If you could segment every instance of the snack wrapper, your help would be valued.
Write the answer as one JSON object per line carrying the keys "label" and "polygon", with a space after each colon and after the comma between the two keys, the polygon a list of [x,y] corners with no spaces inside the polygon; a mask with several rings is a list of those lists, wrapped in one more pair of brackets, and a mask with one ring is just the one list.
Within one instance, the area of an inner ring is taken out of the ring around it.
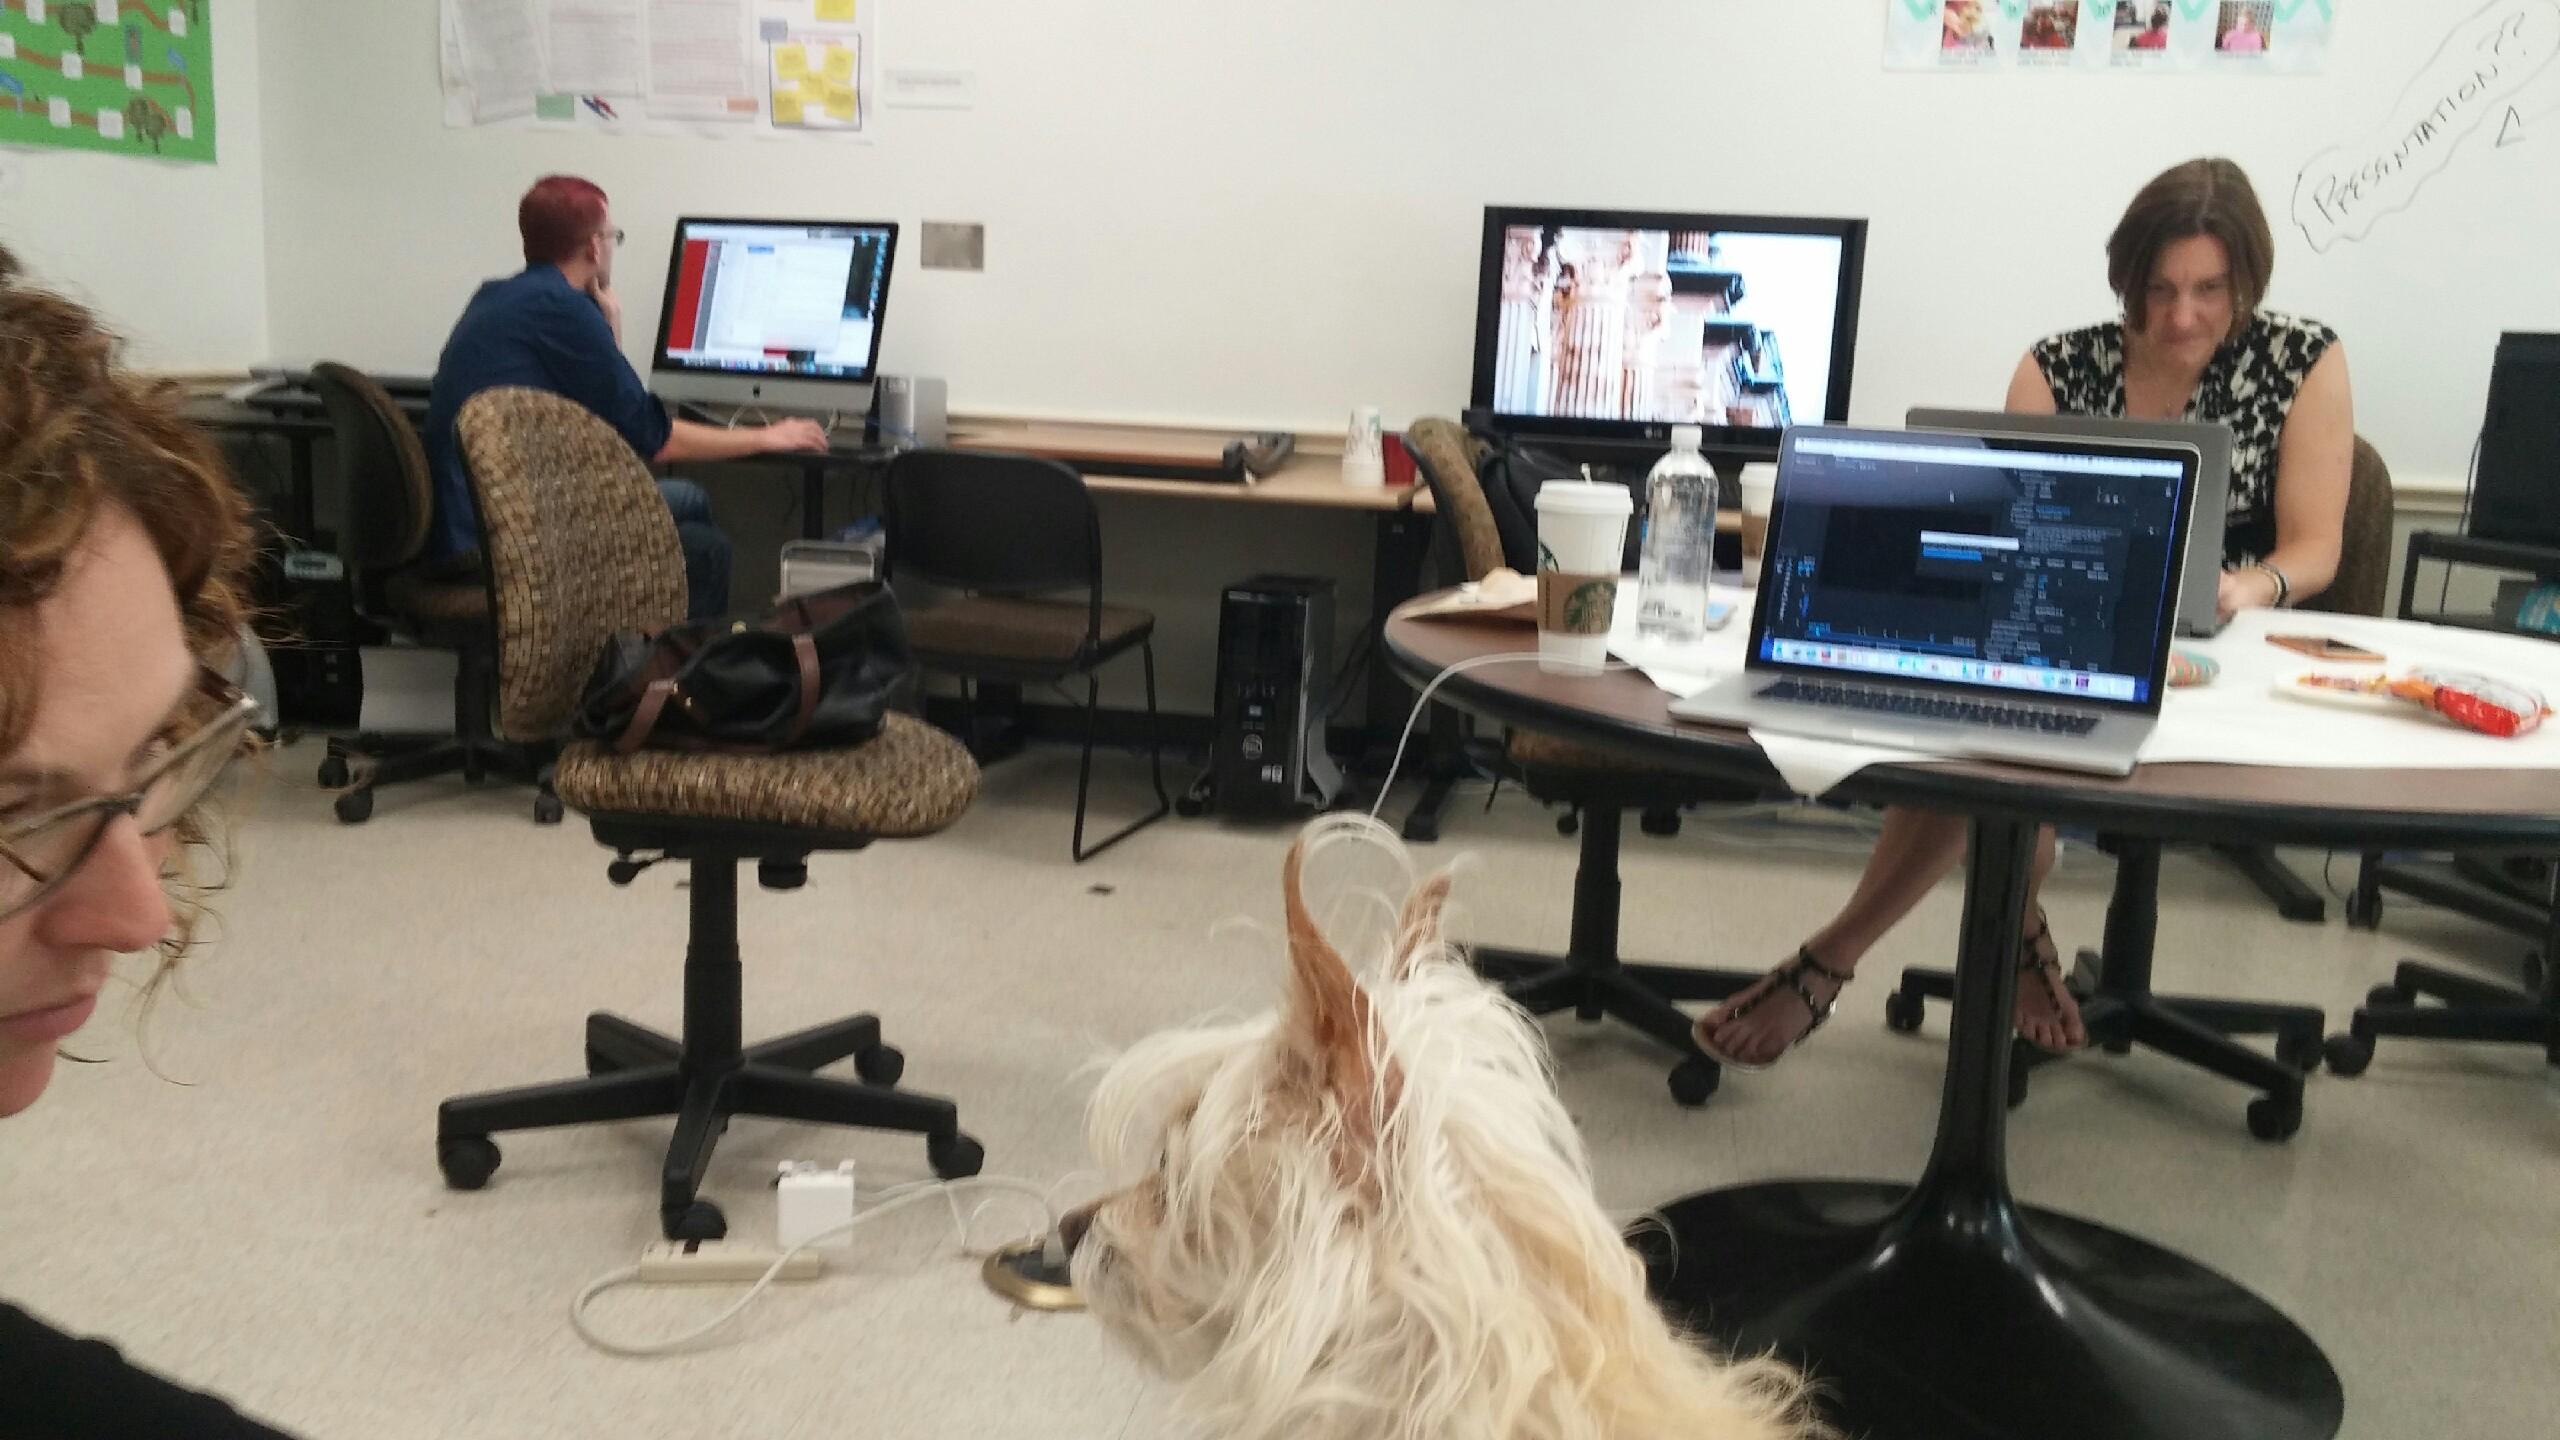
{"label": "snack wrapper", "polygon": [[2472,731],[2500,738],[2514,738],[2534,731],[2551,709],[2541,694],[2527,687],[2480,674],[2420,667],[2392,676],[2310,672],[2297,677],[2293,684],[2308,690],[2363,695],[2399,700],[2424,708]]}

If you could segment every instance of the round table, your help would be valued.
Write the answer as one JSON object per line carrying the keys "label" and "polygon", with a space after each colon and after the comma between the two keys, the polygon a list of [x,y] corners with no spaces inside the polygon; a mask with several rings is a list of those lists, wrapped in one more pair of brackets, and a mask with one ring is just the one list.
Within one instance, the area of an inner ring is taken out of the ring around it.
{"label": "round table", "polygon": [[[2322,1440],[2337,1433],[2345,1403],[2336,1371],[2301,1328],[2239,1284],[2183,1256],[2108,1227],[2015,1202],[2005,1177],[2005,1121],[2015,964],[2038,825],[2056,822],[2163,840],[2443,850],[2560,848],[2560,770],[2356,770],[2200,765],[2146,766],[2122,781],[1972,761],[1868,767],[1832,792],[1843,798],[1961,813],[1972,822],[1949,1060],[1933,1154],[1918,1183],[1770,1182],[1704,1192],[1663,1207],[1671,1241],[1653,1276],[1665,1307],[1741,1352],[1772,1349],[1821,1376],[1847,1432],[1881,1437],[2029,1437]],[[1672,771],[1783,785],[1744,731],[1671,720],[1665,693],[1633,670],[1591,677],[1551,676],[1529,663],[1498,663],[1448,676],[1432,698],[1490,719],[1628,753]],[[1410,604],[1390,617],[1384,636],[1391,665],[1418,690],[1463,660],[1534,649],[1532,633],[1516,624],[1410,618]]]}

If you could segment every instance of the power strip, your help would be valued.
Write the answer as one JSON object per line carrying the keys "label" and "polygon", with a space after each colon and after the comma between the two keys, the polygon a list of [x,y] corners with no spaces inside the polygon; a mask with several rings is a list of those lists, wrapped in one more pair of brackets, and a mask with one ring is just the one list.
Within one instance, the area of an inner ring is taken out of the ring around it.
{"label": "power strip", "polygon": [[638,1264],[637,1281],[650,1284],[749,1283],[763,1280],[769,1272],[779,1281],[816,1280],[826,1272],[825,1257],[807,1250],[786,1254],[778,1250],[713,1241],[653,1243],[643,1251]]}

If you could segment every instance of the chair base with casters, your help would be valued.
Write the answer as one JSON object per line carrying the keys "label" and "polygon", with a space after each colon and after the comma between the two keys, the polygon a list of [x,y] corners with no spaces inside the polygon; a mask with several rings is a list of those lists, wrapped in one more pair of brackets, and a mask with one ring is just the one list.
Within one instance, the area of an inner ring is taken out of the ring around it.
{"label": "chair base with casters", "polygon": [[[1687,1107],[1703,1105],[1719,1087],[1723,1068],[1695,1045],[1694,1017],[1678,1008],[1679,1002],[1718,1002],[1759,981],[1759,973],[1624,962],[1619,953],[1621,890],[1619,863],[1624,814],[1630,808],[1677,818],[1675,798],[1730,798],[1725,788],[1686,797],[1680,782],[1638,771],[1605,778],[1576,773],[1564,778],[1544,766],[1529,767],[1531,793],[1541,799],[1560,799],[1576,807],[1558,826],[1567,834],[1580,834],[1570,935],[1566,954],[1552,955],[1494,946],[1466,946],[1476,972],[1502,986],[1507,997],[1535,1016],[1571,1009],[1586,1024],[1612,1018],[1648,1035],[1681,1056],[1667,1078],[1674,1100]],[[1516,733],[1511,751],[1518,757],[1522,743]]]}
{"label": "chair base with casters", "polygon": [[[2108,839],[2101,842],[2116,857],[2117,873],[2106,919],[2103,952],[2080,952],[2080,970],[2095,970],[2096,981],[2078,998],[2091,1047],[2120,1056],[2140,1045],[2259,1091],[2245,1113],[2251,1134],[2270,1142],[2288,1139],[2300,1129],[2305,1076],[2319,1065],[2325,1017],[2318,1008],[2270,1002],[2159,995],[2152,989],[2160,845],[2150,840]],[[1907,1034],[1921,1027],[1926,998],[1953,999],[1954,978],[1950,971],[1907,969],[1886,1006],[1890,1028]],[[2058,1058],[2019,1038],[2012,1045],[2008,1099],[2013,1107],[2026,1100],[2031,1071]],[[2271,1034],[2277,1038],[2273,1057],[2231,1037]]]}
{"label": "chair base with casters", "polygon": [[549,785],[546,747],[530,747],[497,740],[490,725],[495,665],[484,641],[456,648],[458,663],[453,736],[413,739],[371,735],[330,738],[316,777],[321,787],[338,791],[332,810],[342,824],[360,824],[372,817],[377,790],[455,773],[474,786],[494,775],[513,782],[538,786],[533,809],[537,824],[559,824],[565,811]]}
{"label": "chair base with casters", "polygon": [[[2539,952],[2527,956],[2527,981],[2538,986],[2537,994],[2417,961],[2401,961],[2391,982],[2374,988],[2350,1018],[2349,1029],[2328,1038],[2323,1052],[2331,1073],[2344,1077],[2360,1076],[2371,1064],[2378,1038],[2389,1037],[2541,1046],[2549,1063],[2560,1067],[2560,969]],[[2436,1005],[2420,1005],[2421,999],[2437,1001]]]}
{"label": "chair base with casters", "polygon": [[[944,1180],[974,1175],[983,1163],[983,1149],[959,1129],[956,1106],[947,1099],[897,1089],[904,1056],[883,1042],[878,1019],[865,1013],[750,1046],[741,1038],[742,971],[737,942],[737,875],[740,862],[753,859],[766,889],[793,889],[805,883],[808,852],[864,848],[867,837],[634,816],[592,816],[596,837],[619,853],[608,874],[621,885],[660,859],[686,861],[690,870],[690,930],[685,963],[683,1035],[673,1038],[608,1013],[591,1013],[585,1026],[586,1077],[447,1100],[439,1108],[437,1150],[443,1176],[454,1189],[480,1190],[496,1171],[501,1155],[491,1136],[504,1132],[664,1116],[677,1119],[660,1180],[662,1232],[671,1240],[718,1239],[727,1229],[719,1208],[697,1197],[717,1140],[735,1115],[899,1131],[925,1136],[930,1166]],[[851,1058],[859,1081],[817,1076],[818,1068]]]}

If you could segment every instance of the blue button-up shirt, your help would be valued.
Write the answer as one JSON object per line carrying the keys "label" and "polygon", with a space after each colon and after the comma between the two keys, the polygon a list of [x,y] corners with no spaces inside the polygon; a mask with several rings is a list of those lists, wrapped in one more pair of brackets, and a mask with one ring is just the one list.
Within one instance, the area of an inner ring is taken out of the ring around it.
{"label": "blue button-up shirt", "polygon": [[479,547],[475,507],[456,437],[456,419],[465,402],[485,389],[515,386],[555,393],[580,404],[613,426],[643,459],[655,459],[671,433],[671,418],[623,355],[598,304],[569,281],[557,266],[545,263],[479,287],[439,355],[425,426],[425,450],[437,494],[428,554],[444,559]]}

